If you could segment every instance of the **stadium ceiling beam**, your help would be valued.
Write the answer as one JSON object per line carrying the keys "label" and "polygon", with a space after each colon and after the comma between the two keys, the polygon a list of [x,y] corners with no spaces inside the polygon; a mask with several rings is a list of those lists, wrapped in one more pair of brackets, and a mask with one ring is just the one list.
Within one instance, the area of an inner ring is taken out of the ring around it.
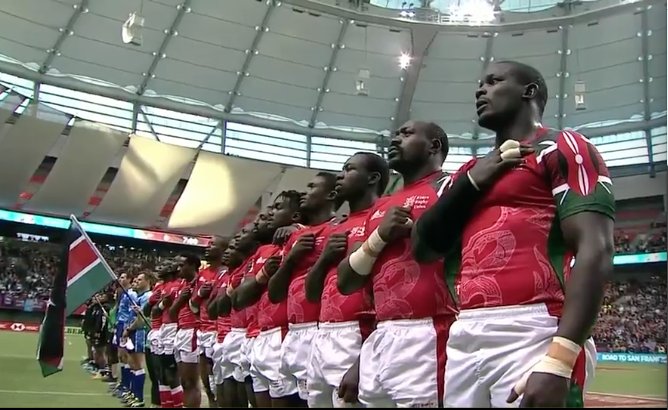
{"label": "stadium ceiling beam", "polygon": [[[423,26],[415,26],[410,32],[412,45],[410,65],[406,69],[401,75],[402,87],[398,102],[392,121],[392,131],[397,129],[410,118],[410,110],[423,62],[429,48],[438,32],[435,27]],[[442,124],[443,127],[447,127],[447,124]],[[429,121],[432,119],[420,119]]]}
{"label": "stadium ceiling beam", "polygon": [[435,27],[441,32],[469,33],[482,33],[492,31],[503,32],[526,31],[545,28],[552,28],[556,25],[581,24],[611,16],[632,12],[638,8],[652,4],[656,6],[663,4],[663,0],[642,0],[635,2],[627,2],[580,12],[576,14],[566,16],[548,17],[527,21],[518,21],[493,25],[481,25],[449,24],[445,25],[441,24],[421,21],[417,23],[405,20],[398,19],[396,15],[390,15],[389,10],[387,16],[360,12],[320,2],[309,0],[283,0],[283,3],[302,8],[347,19],[352,19],[359,22],[403,29],[410,29],[418,25]]}
{"label": "stadium ceiling beam", "polygon": [[[280,122],[243,115],[229,114],[211,107],[188,104],[161,97],[148,97],[129,92],[120,87],[109,87],[81,81],[67,76],[53,76],[40,73],[18,64],[0,61],[0,72],[12,75],[41,83],[127,102],[221,120],[234,122],[249,125],[274,129],[280,131],[303,134],[308,133],[307,128],[290,122]],[[628,132],[665,126],[667,118],[661,117],[645,122],[626,122],[604,127],[577,129],[589,137],[593,137]],[[318,135],[323,137],[353,141],[370,142],[377,142],[380,134],[374,133],[353,133],[332,129],[318,130]],[[453,145],[470,146],[475,145],[482,146],[487,145],[486,140],[475,142],[469,139],[452,138]]]}
{"label": "stadium ceiling beam", "polygon": [[[482,57],[482,64],[480,73],[479,78],[483,76],[494,57],[492,56],[495,35],[490,32],[485,32],[481,35],[486,38],[486,42],[484,54]],[[475,112],[473,104],[472,108],[474,112],[472,120],[473,125],[472,134],[472,139],[476,141],[480,132],[480,127],[477,120],[477,115]]]}
{"label": "stadium ceiling beam", "polygon": [[334,67],[338,56],[339,50],[341,49],[345,34],[349,25],[349,20],[343,18],[339,33],[335,43],[333,43],[333,48],[321,86],[318,89],[318,94],[316,102],[313,108],[308,127],[313,128],[315,125],[325,93],[329,92],[328,86],[331,76]]}
{"label": "stadium ceiling beam", "polygon": [[[650,57],[649,48],[649,37],[648,7],[644,6],[640,14],[641,20],[641,37],[642,79],[643,93],[644,119],[647,123],[651,118],[651,107],[650,82],[652,79],[649,72],[649,61]],[[645,136],[648,153],[650,177],[654,177],[656,172],[653,160],[653,150],[651,134],[651,129],[645,129]]]}
{"label": "stadium ceiling beam", "polygon": [[561,44],[559,52],[560,54],[560,67],[558,75],[559,80],[557,100],[558,104],[557,121],[557,129],[563,129],[563,126],[565,114],[565,101],[567,97],[566,88],[566,81],[568,70],[568,56],[571,52],[568,48],[569,38],[569,30],[568,26],[560,26],[561,34]]}
{"label": "stadium ceiling beam", "polygon": [[271,15],[276,5],[275,0],[267,0],[267,9],[259,26],[256,27],[256,33],[253,39],[250,49],[246,50],[246,56],[240,71],[237,72],[237,79],[233,88],[233,90],[229,91],[230,97],[225,107],[224,111],[227,113],[231,112],[234,102],[239,93],[243,80],[248,75],[248,70],[251,62],[256,53],[259,53],[258,48],[261,39],[264,33],[268,30],[268,26]]}
{"label": "stadium ceiling beam", "polygon": [[[560,67],[557,76],[559,80],[557,99],[558,106],[557,115],[557,128],[562,130],[565,116],[565,99],[567,98],[566,87],[566,81],[568,70],[568,57],[570,54],[570,50],[568,49],[569,39],[569,25],[558,26],[561,33],[561,43],[558,52],[560,55]],[[570,15],[572,10],[573,4],[572,0],[565,0],[562,7],[565,15]]]}
{"label": "stadium ceiling beam", "polygon": [[160,142],[160,139],[153,127],[150,120],[146,114],[143,108],[144,107],[139,106],[139,112],[142,116],[150,131],[158,142]]}
{"label": "stadium ceiling beam", "polygon": [[147,70],[143,73],[144,77],[141,84],[139,86],[137,92],[138,95],[143,95],[147,87],[149,82],[153,77],[158,65],[170,42],[178,28],[182,20],[184,15],[190,8],[191,0],[186,0],[177,7],[177,13],[170,27],[163,38],[160,46]]}
{"label": "stadium ceiling beam", "polygon": [[60,33],[53,47],[50,49],[46,58],[41,65],[38,71],[42,74],[46,73],[48,70],[67,37],[70,35],[79,17],[88,7],[89,0],[81,0],[79,4],[73,4],[74,12],[70,17],[65,27],[59,29]]}

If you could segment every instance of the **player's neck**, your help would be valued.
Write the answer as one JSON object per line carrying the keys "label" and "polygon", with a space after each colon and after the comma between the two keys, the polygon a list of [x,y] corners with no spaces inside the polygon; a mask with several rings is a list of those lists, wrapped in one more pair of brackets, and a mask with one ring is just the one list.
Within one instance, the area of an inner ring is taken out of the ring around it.
{"label": "player's neck", "polygon": [[334,213],[332,209],[332,205],[328,202],[326,205],[315,211],[308,216],[309,225],[318,225],[323,223],[327,221],[333,217]]}
{"label": "player's neck", "polygon": [[351,199],[348,201],[351,214],[357,212],[370,208],[377,199],[377,195],[375,189],[372,191],[368,191],[363,195],[357,198]]}
{"label": "player's neck", "polygon": [[406,170],[401,173],[403,180],[404,187],[405,186],[409,185],[425,177],[426,176],[438,171],[441,170],[441,166],[431,162],[432,161],[428,161],[424,165],[418,168]]}
{"label": "player's neck", "polygon": [[222,265],[222,261],[215,260],[213,261],[209,261],[209,266],[214,269],[217,269],[221,267]]}
{"label": "player's neck", "polygon": [[521,141],[535,134],[538,129],[543,128],[539,117],[527,116],[525,118],[519,119],[496,131],[495,146],[498,148],[506,141],[510,139]]}

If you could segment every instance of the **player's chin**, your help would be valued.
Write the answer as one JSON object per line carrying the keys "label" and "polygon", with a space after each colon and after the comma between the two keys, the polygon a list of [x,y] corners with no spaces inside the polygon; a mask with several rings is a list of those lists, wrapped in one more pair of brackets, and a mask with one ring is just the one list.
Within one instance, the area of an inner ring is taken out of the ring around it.
{"label": "player's chin", "polygon": [[399,155],[394,155],[396,156],[389,157],[387,162],[390,169],[397,171],[398,171],[404,168],[404,162]]}
{"label": "player's chin", "polygon": [[484,128],[490,129],[494,130],[496,128],[495,126],[497,122],[497,116],[495,116],[491,111],[490,113],[488,109],[478,115],[478,125]]}

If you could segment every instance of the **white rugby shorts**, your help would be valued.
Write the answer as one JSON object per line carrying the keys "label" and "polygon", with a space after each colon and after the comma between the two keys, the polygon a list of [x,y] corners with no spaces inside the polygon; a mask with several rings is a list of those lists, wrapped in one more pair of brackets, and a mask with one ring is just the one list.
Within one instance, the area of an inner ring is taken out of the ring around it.
{"label": "white rugby shorts", "polygon": [[155,355],[161,355],[163,350],[161,338],[161,329],[160,328],[156,329],[152,329],[148,332],[147,337],[147,344],[149,348],[151,353]]}
{"label": "white rugby shorts", "polygon": [[313,338],[314,338],[318,330],[318,326],[317,322],[309,322],[311,323],[289,324],[289,329],[282,344],[281,371],[282,375],[286,378],[292,378],[297,385],[299,395],[302,400],[308,400],[307,372],[311,356]]}
{"label": "white rugby shorts", "polygon": [[163,324],[160,329],[160,339],[162,347],[162,354],[166,355],[170,355],[174,354],[175,349],[174,349],[178,327],[176,323],[169,323],[167,324]]}
{"label": "white rugby shorts", "polygon": [[229,332],[223,340],[223,342],[218,342],[214,343],[212,360],[213,362],[213,368],[212,370],[214,377],[215,384],[219,385],[222,384],[225,379],[233,377],[234,367],[227,356],[224,348],[224,341],[229,336]]}
{"label": "white rugby shorts", "polygon": [[[526,372],[545,355],[558,327],[558,318],[550,314],[545,304],[472,309],[461,311],[456,322],[452,325],[447,345],[446,382],[444,400],[445,407],[519,407],[522,397],[511,404],[505,403],[510,391]],[[587,339],[573,371],[574,383],[580,385],[584,394],[588,382],[594,374],[596,363],[596,349],[592,339]]]}
{"label": "white rugby shorts", "polygon": [[298,392],[296,381],[292,378],[287,378],[282,375],[280,371],[281,363],[281,355],[283,340],[285,332],[283,328],[278,327],[272,329],[261,331],[252,344],[251,363],[251,375],[253,379],[254,391],[257,392],[269,391],[270,397],[275,398],[279,398],[292,395]]}
{"label": "white rugby shorts", "polygon": [[252,345],[255,339],[246,337],[243,341],[241,347],[239,361],[239,366],[235,370],[234,376],[235,380],[241,383],[245,381],[246,378],[250,376],[250,371],[252,351]]}
{"label": "white rugby shorts", "polygon": [[321,323],[312,341],[311,357],[307,372],[308,408],[337,408],[354,407],[346,403],[338,397],[338,388],[344,375],[358,359],[363,341],[363,336],[358,321]]}
{"label": "white rugby shorts", "polygon": [[449,327],[455,317],[391,320],[379,322],[376,329],[362,345],[360,357],[359,402],[366,407],[438,407],[443,394],[445,363],[445,348]]}
{"label": "white rugby shorts", "polygon": [[196,329],[179,329],[176,334],[174,353],[175,359],[177,363],[181,362],[186,363],[195,364],[199,362],[199,358],[200,352],[197,343],[197,334]]}
{"label": "white rugby shorts", "polygon": [[202,332],[201,330],[197,330],[197,344],[200,352],[204,354],[208,358],[212,358],[213,354],[213,346],[217,339],[217,331]]}
{"label": "white rugby shorts", "polygon": [[232,368],[233,370],[232,376],[239,372],[238,368],[241,366],[241,351],[245,339],[246,329],[242,328],[232,328],[224,339],[222,348],[224,361],[223,366]]}

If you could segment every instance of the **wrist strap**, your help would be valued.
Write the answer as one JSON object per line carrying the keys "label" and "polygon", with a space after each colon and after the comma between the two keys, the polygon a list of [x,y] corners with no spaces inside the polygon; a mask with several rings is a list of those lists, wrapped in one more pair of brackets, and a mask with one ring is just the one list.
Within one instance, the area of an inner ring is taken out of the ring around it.
{"label": "wrist strap", "polygon": [[481,190],[475,181],[470,174],[470,170],[469,172],[468,170],[466,174],[471,184],[477,191],[481,191]]}

